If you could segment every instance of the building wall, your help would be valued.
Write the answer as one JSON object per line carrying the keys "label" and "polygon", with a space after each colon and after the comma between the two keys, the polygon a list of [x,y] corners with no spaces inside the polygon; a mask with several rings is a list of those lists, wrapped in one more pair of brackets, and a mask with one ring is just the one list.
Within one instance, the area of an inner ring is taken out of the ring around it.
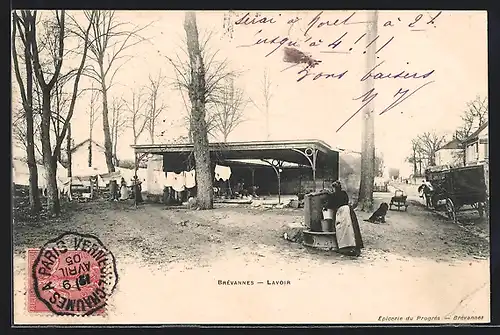
{"label": "building wall", "polygon": [[441,149],[436,152],[436,165],[456,165],[463,164],[463,162],[460,162],[459,154],[461,153],[461,149]]}
{"label": "building wall", "polygon": [[[78,148],[72,154],[72,167],[88,167],[88,146],[89,145],[85,144]],[[92,151],[92,167],[98,170],[107,170],[106,160],[105,159],[104,150],[94,145],[93,144]]]}
{"label": "building wall", "polygon": [[489,160],[488,133],[488,128],[486,128],[481,132],[479,134],[478,139],[474,142],[467,145],[466,152],[466,164],[471,165],[483,162]]}

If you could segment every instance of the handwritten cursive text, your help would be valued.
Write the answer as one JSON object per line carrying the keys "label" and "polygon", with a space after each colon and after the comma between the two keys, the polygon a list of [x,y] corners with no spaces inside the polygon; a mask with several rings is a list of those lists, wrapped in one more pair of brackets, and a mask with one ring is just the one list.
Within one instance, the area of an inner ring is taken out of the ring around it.
{"label": "handwritten cursive text", "polygon": [[[378,114],[381,115],[394,108],[413,95],[424,87],[434,82],[435,81],[429,81],[420,86],[409,94],[410,90],[408,89],[404,89],[400,88],[392,98],[398,98],[393,102]],[[374,99],[378,96],[378,94],[374,88],[370,89],[370,90],[358,97],[352,100],[360,100],[364,104],[354,113],[338,128],[336,132],[340,131],[343,127]],[[374,112],[370,111],[372,113]]]}
{"label": "handwritten cursive text", "polygon": [[[276,36],[273,38],[258,38],[253,44],[245,45],[240,45],[237,47],[250,47],[263,44],[266,45],[277,45],[275,48],[265,55],[265,58],[269,56],[285,45],[289,46],[290,47],[297,47],[299,46],[297,42],[292,40],[287,37]],[[260,34],[263,30],[259,30],[256,34]]]}
{"label": "handwritten cursive text", "polygon": [[320,28],[326,26],[339,26],[343,25],[364,24],[368,22],[354,22],[350,20],[355,16],[356,12],[351,13],[348,17],[342,20],[340,19],[336,19],[336,20],[332,22],[328,20],[324,21],[325,20],[321,20],[321,15],[325,12],[323,11],[319,13],[308,23],[306,31],[304,32],[304,36],[308,36],[308,32],[313,28]]}
{"label": "handwritten cursive text", "polygon": [[[275,24],[276,22],[274,18],[270,17],[262,16],[258,13],[251,15],[249,11],[246,14],[237,20],[234,24],[237,25],[246,25],[267,24]],[[281,16],[281,14],[278,15]]]}
{"label": "handwritten cursive text", "polygon": [[313,82],[314,81],[322,78],[327,79],[341,79],[348,73],[348,69],[342,72],[336,73],[330,73],[318,72],[320,73],[311,72],[312,67],[309,65],[297,73],[300,77],[297,80],[298,83],[307,77],[312,77]]}
{"label": "handwritten cursive text", "polygon": [[423,74],[419,74],[416,72],[409,72],[405,70],[401,70],[395,71],[395,75],[390,72],[385,73],[381,72],[375,72],[375,69],[382,65],[386,61],[382,61],[379,63],[364,75],[359,81],[364,81],[370,78],[377,79],[423,79],[427,78],[433,74],[436,71],[434,70],[429,71]]}

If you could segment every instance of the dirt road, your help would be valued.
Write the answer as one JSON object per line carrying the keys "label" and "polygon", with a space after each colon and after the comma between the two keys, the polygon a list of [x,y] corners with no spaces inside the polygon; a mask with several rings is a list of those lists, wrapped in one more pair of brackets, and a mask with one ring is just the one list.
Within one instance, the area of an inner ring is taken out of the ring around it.
{"label": "dirt road", "polygon": [[[159,205],[143,205],[136,209],[128,203],[81,204],[70,216],[43,224],[16,223],[14,229],[15,256],[14,260],[15,322],[122,323],[254,323],[294,323],[298,322],[345,323],[393,321],[416,322],[466,322],[452,319],[456,316],[473,316],[489,321],[489,246],[487,236],[470,232],[441,218],[413,202],[406,212],[391,211],[387,217],[387,224],[377,225],[361,221],[369,214],[359,213],[365,247],[362,257],[354,259],[329,252],[319,252],[285,240],[281,237],[287,224],[302,221],[302,210],[284,209],[279,210],[236,206],[219,207],[211,211],[198,211],[183,209],[168,209]],[[104,317],[75,318],[35,315],[26,312],[26,261],[24,255],[26,248],[39,247],[65,230],[97,235],[115,255],[120,279]],[[219,281],[233,281],[254,280],[253,286],[219,285]],[[391,194],[376,194],[377,202],[387,201]],[[267,285],[281,280],[289,285]],[[413,316],[414,320],[401,320],[396,317]]]}

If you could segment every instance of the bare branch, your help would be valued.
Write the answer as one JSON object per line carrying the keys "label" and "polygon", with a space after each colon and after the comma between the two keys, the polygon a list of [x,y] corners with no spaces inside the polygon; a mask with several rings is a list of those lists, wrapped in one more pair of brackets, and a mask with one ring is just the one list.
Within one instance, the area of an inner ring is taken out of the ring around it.
{"label": "bare branch", "polygon": [[165,81],[165,77],[161,73],[159,70],[158,76],[154,79],[150,74],[149,79],[149,86],[147,87],[148,93],[147,99],[148,103],[146,114],[147,121],[146,125],[146,129],[150,136],[151,143],[154,143],[156,133],[156,129],[157,121],[162,112],[166,109],[166,105],[160,102],[160,89]]}
{"label": "bare branch", "polygon": [[223,141],[227,142],[228,135],[233,132],[236,127],[245,121],[244,114],[243,112],[250,101],[244,98],[244,94],[243,90],[236,88],[232,79],[228,79],[220,100],[215,105],[215,112],[212,116],[213,128],[219,132],[222,136]]}
{"label": "bare branch", "polygon": [[125,102],[125,106],[130,114],[131,125],[132,127],[134,139],[134,144],[137,144],[137,140],[144,131],[148,120],[147,116],[145,115],[144,108],[148,100],[144,100],[144,93],[142,90],[138,91],[132,90],[132,98],[131,102]]}
{"label": "bare branch", "polygon": [[79,82],[84,68],[88,50],[90,46],[89,39],[89,34],[92,26],[93,20],[91,16],[85,34],[83,50],[83,54],[81,58],[80,64],[76,73],[73,85],[72,95],[67,117],[62,128],[61,132],[60,137],[57,138],[54,153],[57,156],[60,151],[63,142],[66,136],[67,131],[69,127],[71,119],[73,115],[76,102],[78,96],[78,92]]}

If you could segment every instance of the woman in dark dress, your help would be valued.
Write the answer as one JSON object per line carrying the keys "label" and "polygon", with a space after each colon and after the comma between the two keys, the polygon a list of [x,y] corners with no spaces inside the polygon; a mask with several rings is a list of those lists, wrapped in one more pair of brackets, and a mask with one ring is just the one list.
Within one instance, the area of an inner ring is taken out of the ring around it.
{"label": "woman in dark dress", "polygon": [[134,195],[136,203],[141,203],[143,202],[142,193],[141,181],[139,180],[137,176],[134,176],[134,183],[133,181],[134,189]]}
{"label": "woman in dark dress", "polygon": [[355,212],[349,204],[349,198],[347,192],[343,190],[339,181],[337,181],[332,184],[333,191],[330,195],[328,201],[328,208],[333,209],[334,211],[335,222],[334,223],[339,252],[348,255],[359,256],[363,245],[359,224]]}

